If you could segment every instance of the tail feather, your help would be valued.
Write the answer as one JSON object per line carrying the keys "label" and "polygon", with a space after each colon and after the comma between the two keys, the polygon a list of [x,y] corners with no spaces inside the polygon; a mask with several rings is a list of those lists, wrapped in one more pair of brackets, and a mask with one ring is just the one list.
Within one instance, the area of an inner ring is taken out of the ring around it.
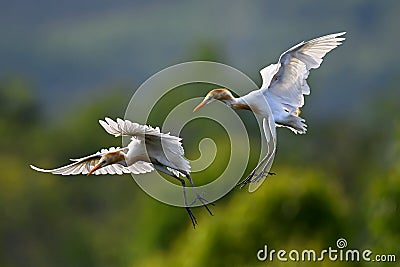
{"label": "tail feather", "polygon": [[294,115],[290,115],[284,122],[276,122],[277,126],[283,127],[287,127],[288,128],[296,134],[305,134],[307,130],[307,125],[305,124],[305,120],[302,118]]}

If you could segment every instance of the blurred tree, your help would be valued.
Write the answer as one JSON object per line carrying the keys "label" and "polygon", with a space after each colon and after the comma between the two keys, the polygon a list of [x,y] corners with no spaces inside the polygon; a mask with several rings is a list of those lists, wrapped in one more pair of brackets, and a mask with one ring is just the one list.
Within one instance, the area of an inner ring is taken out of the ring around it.
{"label": "blurred tree", "polygon": [[8,77],[0,80],[0,114],[2,114],[1,118],[3,123],[7,123],[9,125],[18,125],[31,126],[35,124],[37,119],[39,115],[39,107],[36,99],[33,93],[32,87],[27,81],[17,77]]}
{"label": "blurred tree", "polygon": [[31,141],[26,132],[32,130],[37,122],[40,115],[40,109],[30,84],[26,80],[16,77],[11,77],[0,80],[0,130],[1,134],[0,145],[3,151],[8,151],[8,153],[18,153],[26,152]]}
{"label": "blurred tree", "polygon": [[400,225],[398,221],[400,210],[400,124],[397,124],[391,140],[387,145],[383,156],[387,170],[378,169],[372,172],[367,182],[367,189],[363,195],[367,208],[363,211],[364,219],[371,234],[368,239],[368,242],[373,245],[375,253],[390,254],[395,254],[398,260],[400,253],[399,245],[400,235]]}
{"label": "blurred tree", "polygon": [[280,168],[279,177],[270,178],[256,193],[252,194],[239,190],[225,207],[217,206],[216,211],[217,216],[202,223],[194,233],[191,229],[183,231],[175,241],[173,247],[164,252],[157,252],[151,257],[145,259],[141,266],[153,266],[162,264],[164,266],[252,266],[258,263],[256,252],[266,244],[272,249],[302,249],[307,248],[322,249],[329,245],[334,246],[337,239],[345,235],[347,222],[350,218],[347,201],[337,184],[329,179],[329,174],[312,170],[284,169]]}

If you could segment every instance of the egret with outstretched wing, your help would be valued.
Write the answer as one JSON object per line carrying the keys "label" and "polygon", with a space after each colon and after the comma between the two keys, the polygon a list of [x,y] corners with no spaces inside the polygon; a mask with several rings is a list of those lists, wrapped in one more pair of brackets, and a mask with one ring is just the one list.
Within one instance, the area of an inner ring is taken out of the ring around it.
{"label": "egret with outstretched wing", "polygon": [[212,213],[208,207],[206,202],[199,194],[190,175],[190,166],[188,161],[184,156],[184,150],[181,143],[181,138],[168,134],[162,133],[158,127],[154,128],[150,126],[137,124],[126,120],[118,119],[114,121],[108,117],[103,120],[98,121],[106,131],[116,137],[123,136],[130,136],[131,140],[127,147],[103,149],[95,154],[78,159],[71,159],[72,163],[68,165],[54,169],[46,170],[31,165],[31,168],[37,171],[63,175],[92,174],[98,175],[103,174],[116,174],[120,175],[126,173],[140,174],[150,172],[155,169],[161,172],[171,176],[180,181],[183,187],[183,191],[185,207],[195,228],[197,221],[191,210],[186,198],[185,180],[179,176],[186,177],[197,194],[197,198],[212,216]]}
{"label": "egret with outstretched wing", "polygon": [[272,64],[264,68],[260,72],[263,80],[261,88],[251,92],[244,96],[236,98],[226,88],[215,89],[209,92],[202,102],[193,109],[195,111],[215,100],[219,100],[225,103],[232,108],[250,110],[264,118],[263,124],[264,128],[264,133],[267,139],[268,147],[268,151],[267,155],[256,167],[245,180],[238,184],[242,186],[248,183],[258,181],[265,178],[265,174],[271,174],[269,172],[276,149],[276,136],[275,125],[286,127],[296,133],[302,134],[306,133],[307,127],[305,120],[300,117],[300,109],[304,104],[304,95],[310,95],[310,89],[306,81],[309,75],[309,71],[319,67],[327,53],[341,44],[346,39],[342,37],[346,32],[341,32],[324,36],[305,42],[304,41],[294,46],[282,54],[276,64]]}

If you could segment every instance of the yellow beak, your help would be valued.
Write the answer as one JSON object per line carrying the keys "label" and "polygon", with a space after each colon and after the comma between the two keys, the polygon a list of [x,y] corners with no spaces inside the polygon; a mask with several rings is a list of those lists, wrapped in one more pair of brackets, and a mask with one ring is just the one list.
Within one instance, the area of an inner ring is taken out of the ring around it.
{"label": "yellow beak", "polygon": [[101,168],[102,166],[103,168],[103,163],[101,162],[99,162],[96,166],[91,169],[87,175],[88,176],[95,172],[97,170]]}
{"label": "yellow beak", "polygon": [[193,112],[194,112],[206,105],[208,102],[204,100],[205,101],[203,101],[198,105],[194,108]]}

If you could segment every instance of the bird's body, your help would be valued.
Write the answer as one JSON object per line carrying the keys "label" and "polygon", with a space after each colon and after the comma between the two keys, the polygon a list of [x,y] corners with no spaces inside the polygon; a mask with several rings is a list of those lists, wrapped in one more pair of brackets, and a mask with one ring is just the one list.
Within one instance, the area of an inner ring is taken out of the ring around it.
{"label": "bird's body", "polygon": [[[154,128],[150,126],[137,124],[126,120],[118,119],[115,121],[105,117],[105,121],[99,119],[99,122],[107,132],[117,137],[122,136],[130,136],[131,140],[127,147],[121,148],[117,148],[103,149],[95,154],[78,159],[71,159],[73,163],[59,168],[48,170],[39,168],[31,165],[32,169],[42,172],[46,172],[54,174],[69,175],[85,174],[90,175],[131,173],[136,174],[151,172],[154,168],[179,180],[183,185],[185,205],[194,226],[197,222],[187,203],[185,188],[185,181],[180,176],[186,177],[190,182],[193,187],[195,186],[190,176],[190,166],[188,161],[184,156],[184,150],[181,143],[181,138],[160,132],[159,128]],[[211,213],[203,199],[198,194],[198,198],[211,214]]]}
{"label": "bird's body", "polygon": [[150,162],[154,155],[151,156],[147,153],[145,144],[143,141],[135,140],[131,140],[131,141],[128,146],[128,152],[125,156],[125,160],[127,165],[128,166],[132,165],[139,161]]}
{"label": "bird's body", "polygon": [[[222,101],[232,108],[251,110],[258,115],[264,118],[264,131],[268,140],[272,134],[273,148],[264,160],[262,160],[249,176],[241,184],[255,181],[267,174],[268,168],[272,163],[270,159],[275,154],[276,135],[274,127],[270,127],[273,123],[278,126],[287,127],[295,133],[303,134],[306,133],[307,127],[305,120],[300,117],[300,109],[304,104],[304,95],[310,95],[310,89],[306,80],[311,69],[318,68],[322,62],[325,55],[330,51],[340,45],[346,38],[340,37],[346,33],[342,32],[324,36],[305,42],[304,41],[294,46],[282,54],[279,58],[278,62],[263,68],[260,72],[263,82],[260,89],[255,90],[244,96],[236,98],[225,88],[215,89],[209,92],[201,103],[195,107],[194,111],[216,100]],[[259,174],[255,174],[264,164],[264,166]],[[255,175],[257,179],[252,179]]]}

